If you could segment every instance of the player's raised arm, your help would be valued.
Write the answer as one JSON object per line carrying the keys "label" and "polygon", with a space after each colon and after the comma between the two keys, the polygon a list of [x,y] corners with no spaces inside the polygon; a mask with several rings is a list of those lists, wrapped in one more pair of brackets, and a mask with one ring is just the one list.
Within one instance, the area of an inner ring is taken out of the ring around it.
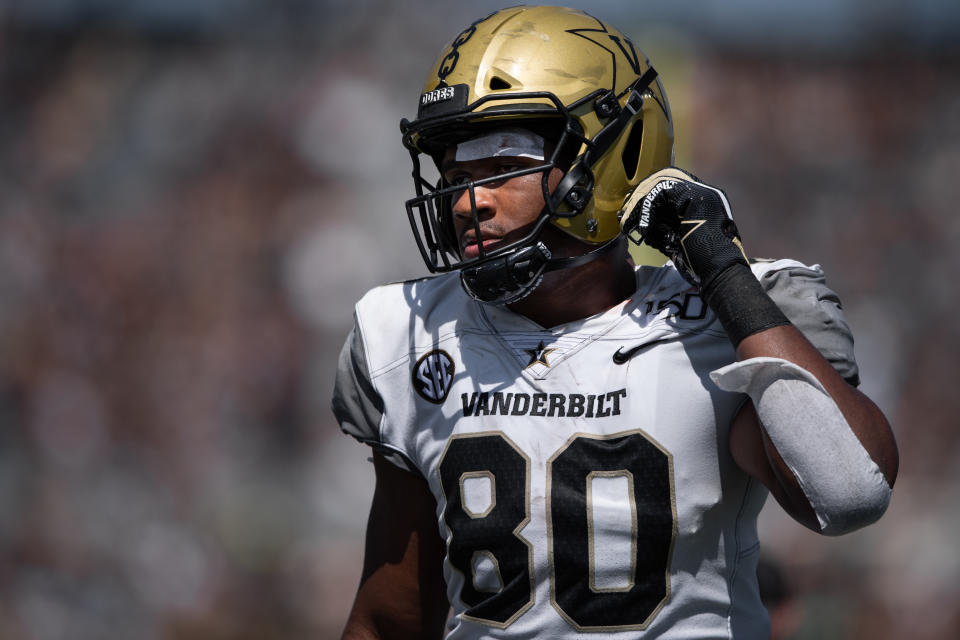
{"label": "player's raised arm", "polygon": [[442,573],[442,564],[445,548],[437,530],[435,509],[436,503],[425,482],[414,474],[398,468],[375,453],[376,487],[367,528],[364,563],[360,585],[343,636],[343,640],[392,639],[420,640],[441,637],[449,608]]}
{"label": "player's raised arm", "polygon": [[797,520],[816,531],[835,536],[869,524],[884,514],[899,467],[897,449],[888,421],[872,401],[848,383],[790,321],[766,293],[748,264],[725,193],[678,169],[670,168],[657,172],[641,183],[624,205],[621,221],[625,231],[668,254],[685,277],[698,287],[736,347],[738,361],[712,373],[713,381],[724,390],[747,393],[753,401],[738,414],[730,431],[731,455],[744,470],[764,482],[784,508]]}

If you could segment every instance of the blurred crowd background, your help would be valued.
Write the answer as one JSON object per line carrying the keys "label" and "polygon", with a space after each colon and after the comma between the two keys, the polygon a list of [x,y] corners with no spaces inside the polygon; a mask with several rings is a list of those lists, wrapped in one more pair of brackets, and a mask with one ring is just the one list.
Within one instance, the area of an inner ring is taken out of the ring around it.
{"label": "blurred crowd background", "polygon": [[[352,304],[371,285],[424,274],[401,204],[412,192],[408,157],[399,144],[399,118],[413,115],[425,72],[447,41],[476,16],[509,3],[364,0],[4,0],[0,2],[0,640],[334,638],[342,628],[357,584],[373,474],[366,449],[340,433],[328,409],[336,356],[352,320]],[[891,508],[880,524],[843,538],[820,538],[783,517],[771,499],[761,518],[761,535],[785,606],[776,616],[786,638],[943,639],[960,637],[960,394],[955,389],[960,371],[960,215],[960,6],[947,0],[783,0],[597,0],[588,9],[629,33],[660,70],[677,119],[678,163],[727,190],[750,253],[822,264],[855,331],[864,390],[886,411],[900,440],[901,472]]]}

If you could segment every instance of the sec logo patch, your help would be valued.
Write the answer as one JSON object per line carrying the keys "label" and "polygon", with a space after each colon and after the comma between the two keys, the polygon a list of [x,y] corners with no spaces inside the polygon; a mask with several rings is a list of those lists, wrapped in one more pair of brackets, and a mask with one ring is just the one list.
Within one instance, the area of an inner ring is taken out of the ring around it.
{"label": "sec logo patch", "polygon": [[412,372],[412,384],[417,393],[427,401],[440,405],[446,398],[454,376],[455,366],[450,356],[442,350],[433,350],[421,357],[416,363]]}

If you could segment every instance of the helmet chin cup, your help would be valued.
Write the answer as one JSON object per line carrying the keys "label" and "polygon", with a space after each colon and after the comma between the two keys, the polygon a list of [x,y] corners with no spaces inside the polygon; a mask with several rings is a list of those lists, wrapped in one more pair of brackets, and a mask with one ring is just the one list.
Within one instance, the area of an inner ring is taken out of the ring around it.
{"label": "helmet chin cup", "polygon": [[502,305],[510,304],[521,300],[528,295],[539,285],[550,262],[551,254],[543,242],[538,241],[533,244],[519,248],[515,251],[508,254],[472,267],[461,269],[460,276],[462,286],[469,295],[480,302]]}

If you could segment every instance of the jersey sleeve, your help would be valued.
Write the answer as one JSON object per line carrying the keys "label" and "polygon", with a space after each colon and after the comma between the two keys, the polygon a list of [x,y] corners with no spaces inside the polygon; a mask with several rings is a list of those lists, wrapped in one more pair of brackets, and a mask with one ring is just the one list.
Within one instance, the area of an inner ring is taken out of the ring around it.
{"label": "jersey sleeve", "polygon": [[826,284],[825,276],[819,266],[808,266],[792,261],[786,261],[784,266],[773,265],[757,275],[765,291],[789,319],[821,353],[847,382],[855,386],[859,385],[859,372],[854,353],[854,342],[851,330],[844,316],[840,299]]}
{"label": "jersey sleeve", "polygon": [[366,354],[361,332],[358,326],[354,326],[346,340],[339,357],[332,400],[332,410],[343,432],[352,436],[361,442],[370,446],[392,463],[406,471],[414,471],[415,467],[402,453],[382,442],[380,435],[380,424],[384,414],[384,401],[373,384],[369,371]]}

